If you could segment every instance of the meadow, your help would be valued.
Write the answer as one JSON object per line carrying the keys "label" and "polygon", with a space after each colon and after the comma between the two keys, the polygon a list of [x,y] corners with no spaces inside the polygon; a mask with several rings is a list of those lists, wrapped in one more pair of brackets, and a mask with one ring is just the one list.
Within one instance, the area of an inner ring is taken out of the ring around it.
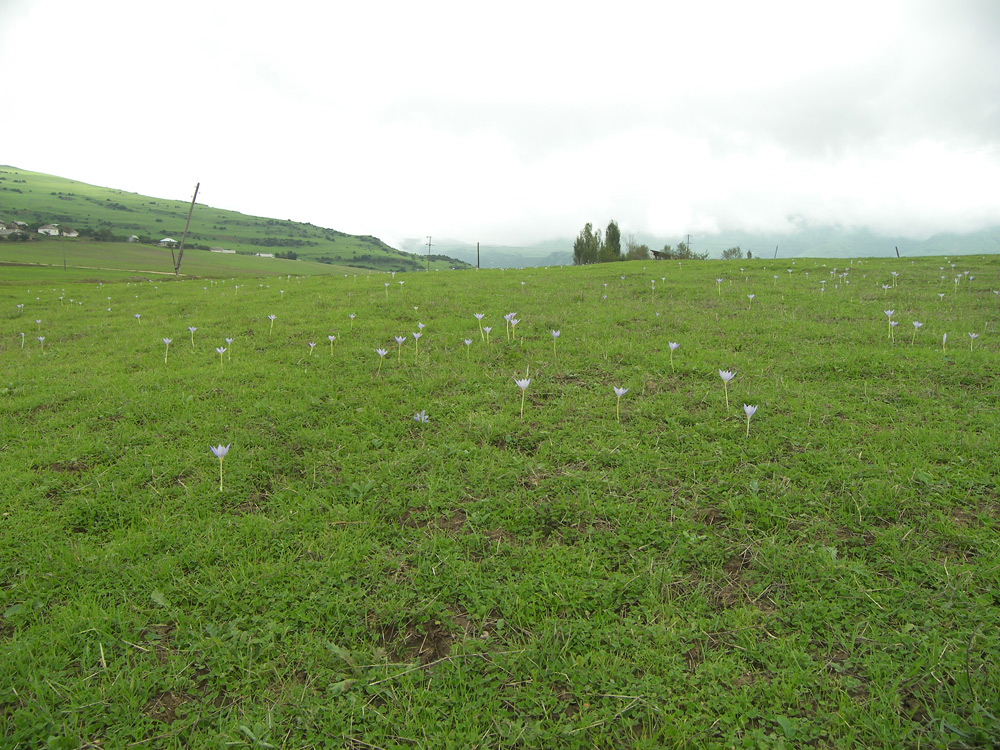
{"label": "meadow", "polygon": [[9,276],[0,290],[0,735],[10,748],[156,747],[361,748],[519,747],[984,748],[1000,744],[1000,522],[997,351],[1000,257],[905,260],[639,262],[510,271],[69,283]]}
{"label": "meadow", "polygon": [[[68,281],[167,279],[175,278],[171,249],[128,243],[107,243],[70,239],[51,239],[27,243],[17,242],[0,242],[0,267],[4,267],[3,279],[8,282],[19,279],[29,282],[36,280],[62,285]],[[181,278],[252,276],[269,276],[365,273],[356,267],[284,259],[214,253],[197,250],[184,250]]]}

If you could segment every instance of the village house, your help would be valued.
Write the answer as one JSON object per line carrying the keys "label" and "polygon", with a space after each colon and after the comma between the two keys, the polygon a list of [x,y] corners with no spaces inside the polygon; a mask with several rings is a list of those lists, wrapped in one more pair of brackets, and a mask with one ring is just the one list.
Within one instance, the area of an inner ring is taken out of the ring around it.
{"label": "village house", "polygon": [[63,237],[67,237],[74,238],[79,236],[79,233],[75,230],[71,228],[63,230],[59,233]]}
{"label": "village house", "polygon": [[217,246],[210,247],[210,252],[218,253],[231,254],[235,254],[236,252],[235,250],[227,249]]}
{"label": "village house", "polygon": [[40,227],[37,231],[40,235],[41,234],[48,236],[59,236],[59,232],[58,225],[49,224]]}
{"label": "village house", "polygon": [[177,240],[169,237],[165,237],[158,242],[158,246],[172,246],[178,244]]}

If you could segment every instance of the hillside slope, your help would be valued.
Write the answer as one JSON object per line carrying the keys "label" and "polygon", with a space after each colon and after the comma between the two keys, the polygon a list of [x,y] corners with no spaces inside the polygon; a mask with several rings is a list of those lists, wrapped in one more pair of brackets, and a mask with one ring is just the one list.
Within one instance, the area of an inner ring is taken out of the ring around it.
{"label": "hillside slope", "polygon": [[[125,241],[132,235],[142,244],[154,245],[164,238],[181,239],[190,203],[141,195],[7,166],[0,166],[0,225],[18,221],[26,223],[32,239],[38,238],[37,227],[54,223],[63,231],[73,229],[82,237],[103,241]],[[428,257],[396,250],[375,237],[352,235],[307,223],[252,216],[196,203],[185,247],[195,251],[217,247],[243,254],[269,253],[281,256],[383,271],[414,271],[428,269]],[[431,256],[430,268],[464,267],[464,262],[445,256]]]}

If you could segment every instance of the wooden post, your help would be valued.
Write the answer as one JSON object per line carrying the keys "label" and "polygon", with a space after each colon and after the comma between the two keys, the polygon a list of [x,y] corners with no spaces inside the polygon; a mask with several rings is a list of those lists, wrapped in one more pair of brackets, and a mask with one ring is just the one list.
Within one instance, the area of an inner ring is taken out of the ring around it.
{"label": "wooden post", "polygon": [[477,271],[480,267],[480,244],[477,240]]}
{"label": "wooden post", "polygon": [[176,259],[174,268],[175,272],[175,276],[179,276],[179,269],[182,261],[184,245],[188,231],[193,210],[200,185],[200,183],[197,183],[189,210],[184,231]]}

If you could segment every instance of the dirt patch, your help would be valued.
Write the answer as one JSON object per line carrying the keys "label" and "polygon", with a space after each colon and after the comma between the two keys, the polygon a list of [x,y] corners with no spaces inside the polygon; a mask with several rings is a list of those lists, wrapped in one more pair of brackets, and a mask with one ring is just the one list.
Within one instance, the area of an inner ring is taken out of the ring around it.
{"label": "dirt patch", "polygon": [[448,656],[456,639],[454,634],[439,619],[417,624],[410,623],[401,628],[389,625],[378,629],[384,648],[395,656],[397,661],[408,662],[418,661],[424,665]]}
{"label": "dirt patch", "polygon": [[75,458],[70,462],[58,462],[50,464],[44,467],[50,471],[75,475],[79,475],[92,468],[93,464],[88,463]]}
{"label": "dirt patch", "polygon": [[245,501],[230,508],[230,511],[237,516],[242,516],[264,512],[267,504],[267,496],[258,492],[253,492]]}
{"label": "dirt patch", "polygon": [[488,641],[495,636],[498,621],[504,618],[501,613],[493,611],[482,621],[473,617],[459,604],[446,610],[446,616],[422,622],[411,622],[401,627],[390,625],[381,626],[376,628],[383,646],[397,661],[427,664],[450,656],[453,645],[464,640]]}
{"label": "dirt patch", "polygon": [[724,512],[717,508],[713,507],[698,510],[695,514],[695,520],[707,526],[711,526],[724,523],[726,519]]}
{"label": "dirt patch", "polygon": [[419,517],[427,510],[422,506],[406,509],[400,517],[401,524],[410,528],[433,529],[458,533],[463,531],[466,521],[466,516],[461,510],[455,510],[450,514],[431,518]]}
{"label": "dirt patch", "polygon": [[178,693],[171,691],[165,691],[157,694],[147,702],[141,711],[148,717],[167,724],[173,723],[178,717],[177,713],[180,708],[193,700],[193,697],[183,693]]}

